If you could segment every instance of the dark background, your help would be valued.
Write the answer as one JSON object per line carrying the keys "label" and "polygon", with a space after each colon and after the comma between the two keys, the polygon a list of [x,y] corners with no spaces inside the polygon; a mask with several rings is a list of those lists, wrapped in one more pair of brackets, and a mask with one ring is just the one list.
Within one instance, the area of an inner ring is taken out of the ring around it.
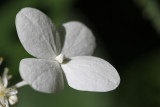
{"label": "dark background", "polygon": [[91,1],[85,3],[82,1],[77,2],[76,7],[79,11],[85,14],[85,16],[89,18],[89,22],[91,23],[95,30],[98,35],[98,43],[104,42],[102,44],[109,54],[109,60],[116,66],[119,71],[121,78],[121,84],[119,88],[116,92],[117,92],[116,97],[117,101],[114,107],[120,106],[125,107],[143,107],[141,106],[149,107],[153,106],[156,107],[160,106],[159,100],[160,96],[159,86],[153,82],[152,78],[157,78],[156,81],[160,81],[159,76],[159,67],[155,67],[158,65],[156,61],[159,57],[158,53],[160,48],[160,44],[159,35],[155,29],[151,19],[149,20],[148,16],[143,13],[143,9],[136,4],[134,0],[111,0],[106,2],[104,1],[91,2]]}
{"label": "dark background", "polygon": [[100,40],[104,42],[106,47],[109,52],[110,50],[110,54],[114,61],[116,65],[117,66],[121,66],[138,57],[146,53],[147,52],[151,51],[156,48],[159,48],[160,44],[158,35],[154,28],[153,28],[152,24],[149,20],[145,20],[145,18],[142,14],[142,10],[135,4],[133,0],[111,0],[106,2],[105,0],[94,2],[89,1],[89,0],[85,2],[80,0],[76,3],[75,8],[81,12],[87,17],[88,17],[90,22],[95,29],[98,34]]}

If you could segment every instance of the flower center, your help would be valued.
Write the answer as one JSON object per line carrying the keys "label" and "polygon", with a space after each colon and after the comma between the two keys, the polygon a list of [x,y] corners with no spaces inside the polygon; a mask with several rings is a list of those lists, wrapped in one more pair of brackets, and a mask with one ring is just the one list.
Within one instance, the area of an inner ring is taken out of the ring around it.
{"label": "flower center", "polygon": [[62,64],[65,58],[65,55],[64,54],[60,54],[55,58],[57,62],[58,61],[61,65]]}
{"label": "flower center", "polygon": [[2,88],[0,90],[0,97],[4,97],[5,95],[5,90],[6,89]]}

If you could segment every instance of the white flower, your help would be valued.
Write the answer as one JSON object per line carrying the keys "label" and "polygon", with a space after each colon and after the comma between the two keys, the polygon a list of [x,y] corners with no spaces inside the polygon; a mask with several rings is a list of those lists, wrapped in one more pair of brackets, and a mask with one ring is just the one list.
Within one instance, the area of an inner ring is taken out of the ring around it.
{"label": "white flower", "polygon": [[[18,93],[16,89],[14,88],[7,88],[8,84],[8,80],[11,79],[11,75],[7,76],[9,75],[7,75],[9,70],[7,69],[9,68],[5,68],[4,71],[2,78],[0,76],[0,107],[9,107],[8,101],[8,99],[9,101],[11,97],[12,98],[14,96],[18,97],[15,95]],[[3,60],[1,57],[0,60],[0,64],[1,64]],[[18,98],[14,101],[15,103],[13,104],[17,103],[18,99]],[[11,105],[14,105],[10,103],[10,101],[9,102]]]}
{"label": "white flower", "polygon": [[[56,28],[50,19],[45,14],[40,11],[36,9],[27,7],[22,9],[16,16],[16,26],[19,38],[26,51],[32,55],[37,58],[29,58],[23,59],[20,63],[20,69],[19,67],[21,77],[36,90],[41,92],[52,93],[63,90],[64,86],[64,79],[66,79],[70,87],[78,90],[87,91],[91,91],[104,92],[112,90],[116,88],[119,84],[120,78],[115,68],[106,61],[102,59],[95,57],[91,56],[95,48],[95,39],[91,31],[86,26],[79,22],[74,21],[63,24],[60,30]],[[65,36],[64,45],[62,41],[62,36]]]}

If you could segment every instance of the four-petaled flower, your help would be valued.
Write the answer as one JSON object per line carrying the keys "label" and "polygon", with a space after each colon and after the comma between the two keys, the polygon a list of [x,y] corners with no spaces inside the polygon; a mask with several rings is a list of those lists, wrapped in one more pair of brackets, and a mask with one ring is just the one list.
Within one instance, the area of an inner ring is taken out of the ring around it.
{"label": "four-petaled flower", "polygon": [[[0,107],[9,107],[9,104],[10,102],[10,105],[13,105],[17,103],[18,99],[16,95],[18,93],[16,89],[14,88],[7,88],[8,84],[8,80],[11,79],[11,75],[7,76],[9,75],[7,75],[9,70],[7,69],[9,68],[5,68],[3,73],[2,78],[0,76]],[[0,60],[0,64],[1,64],[3,59],[1,57]],[[9,103],[7,102],[9,101]]]}
{"label": "four-petaled flower", "polygon": [[95,39],[90,29],[83,24],[79,22],[74,21],[66,23],[57,30],[54,25],[50,19],[45,14],[40,11],[36,9],[27,7],[22,9],[16,16],[16,27],[19,38],[22,44],[26,51],[32,55],[37,58],[29,58],[23,59],[20,63],[20,69],[19,67],[21,77],[25,81],[30,85],[36,90],[42,92],[49,93],[53,93],[64,89],[64,78],[66,79],[70,87],[78,90],[87,91],[91,91],[104,92],[109,91],[115,89],[119,85],[120,81],[119,75],[114,67],[106,61],[102,59],[95,57],[91,56],[95,48]]}

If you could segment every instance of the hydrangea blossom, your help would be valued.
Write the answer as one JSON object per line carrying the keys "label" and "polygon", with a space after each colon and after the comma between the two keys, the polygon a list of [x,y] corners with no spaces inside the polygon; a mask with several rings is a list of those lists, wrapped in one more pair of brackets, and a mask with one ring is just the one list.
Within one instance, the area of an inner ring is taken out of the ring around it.
{"label": "hydrangea blossom", "polygon": [[[9,107],[9,104],[11,105],[13,105],[17,103],[18,101],[18,99],[16,95],[18,92],[15,88],[10,88],[6,87],[8,86],[8,80],[11,79],[11,75],[7,76],[9,75],[7,75],[9,70],[7,69],[9,68],[5,68],[3,73],[2,78],[0,76],[0,107]],[[0,58],[0,66],[3,60],[3,58]],[[8,100],[9,102],[8,104]]]}
{"label": "hydrangea blossom", "polygon": [[[64,86],[64,80],[65,78],[70,87],[79,90],[83,91],[87,91],[106,92],[114,89],[118,86],[120,82],[120,78],[118,73],[114,67],[111,64],[104,60],[90,55],[92,55],[95,48],[95,38],[92,33],[90,29],[83,24],[79,22],[75,21],[68,22],[63,24],[61,28],[65,28],[60,30],[55,27],[50,18],[49,18],[43,13],[37,9],[26,7],[19,12],[16,17],[16,27],[19,38],[23,46],[28,53],[32,55],[37,58],[26,58],[21,60],[19,68],[20,74],[25,84],[29,84],[33,88],[38,91],[48,93],[54,93],[63,90]],[[63,35],[64,37],[64,44],[62,40]],[[23,85],[23,82],[19,85],[19,86]]]}

